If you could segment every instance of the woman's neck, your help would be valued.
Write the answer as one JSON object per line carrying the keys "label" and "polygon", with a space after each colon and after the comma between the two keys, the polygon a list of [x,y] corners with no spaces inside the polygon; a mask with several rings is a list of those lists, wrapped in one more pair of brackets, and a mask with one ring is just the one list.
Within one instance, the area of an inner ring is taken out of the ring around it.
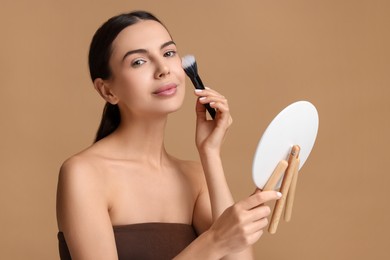
{"label": "woman's neck", "polygon": [[163,159],[167,157],[167,153],[164,146],[164,138],[165,128],[167,120],[167,116],[162,117],[148,118],[133,118],[130,120],[123,120],[116,131],[109,137],[115,145],[115,153],[118,159],[142,161],[156,167],[160,167]]}

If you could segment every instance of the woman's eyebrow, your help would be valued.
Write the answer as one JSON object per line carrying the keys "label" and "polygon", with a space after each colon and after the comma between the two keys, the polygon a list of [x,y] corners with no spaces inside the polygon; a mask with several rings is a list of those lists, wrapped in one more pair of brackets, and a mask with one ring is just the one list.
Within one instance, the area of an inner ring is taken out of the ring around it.
{"label": "woman's eyebrow", "polygon": [[[123,62],[126,58],[128,56],[135,53],[146,53],[149,51],[146,49],[137,49],[129,51],[124,55],[124,57],[122,59]],[[160,47],[160,49],[162,49],[168,46],[174,44],[172,45],[176,45],[174,41],[170,40],[172,41],[169,41],[165,43],[163,43]]]}
{"label": "woman's eyebrow", "polygon": [[161,45],[160,49],[162,49],[168,46],[174,44],[172,45],[176,45],[174,41],[172,40],[170,41],[169,41]]}

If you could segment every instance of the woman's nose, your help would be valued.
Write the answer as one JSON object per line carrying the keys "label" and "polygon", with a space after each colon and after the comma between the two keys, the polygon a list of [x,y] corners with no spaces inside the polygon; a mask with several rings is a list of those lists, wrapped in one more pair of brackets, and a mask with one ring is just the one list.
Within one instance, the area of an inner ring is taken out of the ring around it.
{"label": "woman's nose", "polygon": [[155,78],[162,78],[169,74],[170,72],[169,66],[163,61],[157,61],[156,63],[156,67]]}

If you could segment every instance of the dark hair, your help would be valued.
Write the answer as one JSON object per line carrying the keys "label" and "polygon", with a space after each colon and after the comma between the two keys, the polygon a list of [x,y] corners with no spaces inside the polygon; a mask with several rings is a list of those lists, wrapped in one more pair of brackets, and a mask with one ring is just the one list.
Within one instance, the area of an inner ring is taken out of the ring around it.
{"label": "dark hair", "polygon": [[[109,79],[112,75],[109,65],[109,60],[112,53],[112,43],[122,30],[129,26],[137,23],[142,20],[153,20],[158,22],[163,25],[162,22],[149,12],[143,11],[135,11],[129,13],[121,14],[113,17],[108,20],[98,29],[94,35],[90,45],[89,56],[89,68],[92,81],[98,78]],[[100,125],[96,135],[95,142],[96,142],[110,134],[120,125],[120,113],[118,105],[113,105],[108,102],[105,105]]]}

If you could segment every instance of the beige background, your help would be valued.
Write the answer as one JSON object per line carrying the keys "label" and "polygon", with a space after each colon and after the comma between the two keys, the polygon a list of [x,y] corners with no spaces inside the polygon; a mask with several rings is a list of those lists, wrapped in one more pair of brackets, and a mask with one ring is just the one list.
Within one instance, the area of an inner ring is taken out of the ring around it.
{"label": "beige background", "polygon": [[[282,222],[276,235],[265,234],[255,247],[257,259],[389,259],[390,210],[388,205],[390,176],[388,168],[390,139],[389,113],[390,109],[390,2],[377,0],[217,1],[112,1],[105,0],[72,1],[1,1],[0,6],[0,116],[1,120],[0,181],[0,259],[58,259],[56,234],[55,201],[57,174],[62,161],[91,143],[98,125],[103,103],[93,89],[87,69],[87,52],[92,35],[100,24],[113,15],[136,9],[145,9],[154,13],[165,22],[183,54],[192,53],[196,55],[203,82],[228,96],[235,121],[223,150],[225,168],[234,197],[238,200],[251,193],[254,188],[251,177],[251,163],[257,142],[268,124],[279,111],[292,102],[305,99],[316,105],[320,115],[320,127],[317,141],[311,156],[301,172],[292,223]],[[188,81],[188,93],[183,109],[171,117],[167,133],[167,147],[173,153],[183,158],[197,160],[197,155],[193,144],[194,126],[194,98],[191,94],[192,87]]]}

